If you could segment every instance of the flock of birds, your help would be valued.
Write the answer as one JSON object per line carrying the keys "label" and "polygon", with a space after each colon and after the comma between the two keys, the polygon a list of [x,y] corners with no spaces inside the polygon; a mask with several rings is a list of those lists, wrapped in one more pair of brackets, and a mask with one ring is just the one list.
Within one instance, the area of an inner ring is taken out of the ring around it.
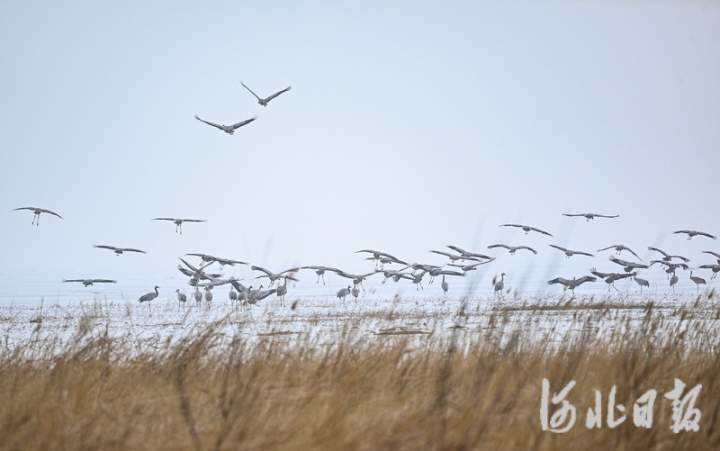
{"label": "flock of birds", "polygon": [[[213,298],[212,288],[230,284],[229,299],[242,304],[254,304],[274,294],[284,300],[288,290],[288,281],[298,281],[297,274],[301,271],[313,271],[317,277],[317,283],[325,283],[325,274],[332,273],[351,282],[337,292],[337,297],[342,300],[351,295],[357,299],[367,279],[377,274],[385,276],[383,282],[407,280],[415,284],[418,290],[423,289],[423,282],[433,283],[440,276],[442,289],[446,294],[449,288],[446,277],[460,277],[494,261],[495,257],[476,252],[472,252],[454,245],[448,245],[446,250],[429,250],[434,254],[443,256],[448,259],[444,265],[437,265],[405,261],[385,252],[369,249],[360,250],[356,252],[367,255],[366,259],[375,261],[375,270],[361,274],[354,274],[335,267],[314,265],[293,267],[277,273],[265,268],[242,261],[198,253],[186,254],[199,259],[199,263],[193,264],[181,257],[178,270],[188,278],[188,284],[194,288],[193,299],[200,304],[204,298],[209,303]],[[622,268],[623,272],[601,272],[593,268],[590,275],[569,278],[558,277],[546,282],[551,285],[561,285],[563,289],[573,291],[581,285],[602,280],[612,289],[616,281],[632,278],[641,288],[650,286],[649,281],[639,277],[639,272],[659,264],[664,268],[673,291],[679,280],[678,271],[690,271],[689,279],[698,287],[708,284],[706,280],[693,274],[695,269],[711,270],[713,280],[720,272],[720,253],[703,251],[715,258],[717,262],[690,268],[690,258],[679,255],[674,255],[654,247],[647,248],[658,254],[658,258],[645,263],[631,248],[620,244],[598,249],[597,253],[612,250],[617,254],[609,257],[609,261]],[[268,279],[269,285],[265,290],[262,284],[256,289],[242,284],[240,279],[233,277],[224,278],[222,274],[210,272],[210,267],[215,264],[222,266],[248,265],[252,272],[261,273],[255,279]],[[229,125],[224,125],[205,120],[195,114],[198,121],[232,135],[239,129],[255,121],[257,116]],[[537,255],[539,251],[528,245],[494,244],[486,247],[490,250],[503,250],[512,255],[520,251]],[[189,218],[157,217],[152,220],[175,223],[175,233],[182,234],[184,223],[203,223],[207,220]],[[289,86],[266,97],[261,97],[241,81],[242,86],[256,99],[258,104],[265,107],[274,99],[291,90]],[[33,212],[33,226],[39,226],[40,217],[44,214],[62,218],[57,212],[37,207],[22,207],[14,210]],[[118,256],[128,253],[146,254],[142,249],[95,244],[95,248],[111,251]],[[499,226],[520,229],[526,234],[534,233],[553,238],[551,233],[536,227],[520,224],[502,224]],[[561,252],[568,258],[579,256],[593,258],[593,253],[550,244],[549,247]],[[583,218],[588,222],[599,218],[614,219],[620,216],[591,213],[562,213],[566,217]],[[80,283],[86,287],[101,284],[118,283],[113,279],[97,279],[65,279],[64,283]],[[505,272],[492,278],[492,284],[495,294],[501,296],[505,287]],[[704,232],[692,230],[677,230],[674,234],[684,234],[689,239],[700,237],[716,239],[714,235]],[[155,286],[153,290],[139,298],[139,302],[148,304],[159,296],[159,287]],[[178,302],[185,303],[189,297],[178,288],[176,292]],[[635,262],[618,258],[624,251],[635,257]]]}
{"label": "flock of birds", "polygon": [[[325,276],[329,273],[348,280],[348,284],[336,293],[337,298],[343,301],[349,296],[358,298],[366,280],[376,275],[383,275],[385,284],[389,279],[395,282],[406,280],[412,282],[420,291],[425,281],[432,284],[437,278],[441,279],[440,286],[444,293],[449,291],[448,277],[462,277],[471,272],[494,261],[496,257],[468,250],[455,245],[447,245],[447,250],[432,250],[428,252],[448,258],[446,263],[439,265],[405,261],[387,252],[365,248],[356,252],[365,255],[365,259],[375,262],[375,269],[366,273],[356,274],[331,266],[314,265],[294,267],[278,272],[240,260],[220,257],[202,253],[188,253],[186,257],[198,258],[198,263],[192,263],[181,257],[177,270],[188,278],[188,285],[194,288],[193,297],[196,303],[213,302],[213,288],[230,284],[229,299],[239,305],[253,305],[273,294],[283,300],[288,292],[288,281],[298,282],[298,274],[302,271],[313,271],[317,277],[316,283],[326,285]],[[611,272],[602,272],[592,267],[589,275],[570,278],[557,277],[546,282],[551,285],[559,285],[572,292],[582,284],[604,281],[612,290],[616,281],[627,279],[635,281],[640,288],[650,287],[649,281],[640,277],[640,272],[656,265],[662,266],[673,292],[680,279],[677,272],[689,270],[689,280],[695,284],[699,293],[700,287],[707,284],[707,280],[694,274],[697,269],[710,270],[714,280],[720,272],[720,253],[707,250],[702,252],[713,257],[715,262],[694,267],[690,267],[691,260],[684,256],[669,253],[656,247],[647,248],[658,256],[645,263],[636,252],[622,243],[600,248],[597,252],[614,251],[609,260],[623,271]],[[224,277],[222,273],[210,272],[214,264],[221,267],[241,265],[248,266],[253,273],[258,274],[254,279],[268,279],[267,288],[260,284],[258,288],[244,285],[241,279],[234,277]],[[499,243],[487,246],[488,250],[503,250],[512,256],[520,250],[537,256],[538,250],[528,245],[511,245]],[[535,226],[507,223],[499,226],[522,230],[526,236],[531,233],[552,238],[552,234]],[[570,249],[554,244],[547,245],[563,254],[567,258],[578,257],[595,258],[594,253]],[[94,244],[94,248],[110,251],[118,256],[128,253],[146,254],[142,249]],[[22,207],[14,210],[33,212],[33,225],[38,226],[41,214],[47,214],[62,219],[61,215],[53,211],[35,207]],[[152,220],[173,222],[176,226],[176,233],[182,234],[182,223],[198,223],[207,221],[198,219],[159,217]],[[118,283],[113,279],[65,279],[64,283],[80,283],[86,287],[101,284]],[[676,230],[673,234],[686,236],[688,240],[698,237],[717,239],[716,235],[694,230]],[[492,286],[496,296],[503,296],[506,276],[504,272],[492,278]],[[603,215],[594,213],[562,214],[568,217],[581,217],[589,221],[599,218],[614,219],[620,215]],[[155,286],[153,290],[137,299],[141,303],[149,303],[159,297],[159,287]],[[181,289],[176,289],[178,303],[187,303],[188,297]],[[634,260],[626,260],[619,257],[624,253],[631,255]],[[276,95],[260,100],[266,103]]]}

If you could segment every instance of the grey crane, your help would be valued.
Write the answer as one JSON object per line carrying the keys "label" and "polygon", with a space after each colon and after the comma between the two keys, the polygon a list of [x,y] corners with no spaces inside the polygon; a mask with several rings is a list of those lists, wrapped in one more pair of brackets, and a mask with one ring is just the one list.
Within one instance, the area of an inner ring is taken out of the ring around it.
{"label": "grey crane", "polygon": [[448,248],[456,252],[467,259],[472,260],[479,260],[477,259],[485,260],[489,260],[493,259],[493,257],[486,255],[478,253],[468,251],[458,246],[452,245],[447,245]]}
{"label": "grey crane", "polygon": [[177,299],[180,306],[180,304],[184,304],[187,302],[187,298],[186,294],[180,291],[180,289],[176,289]]}
{"label": "grey crane", "polygon": [[66,283],[81,283],[85,287],[93,286],[96,284],[114,284],[118,282],[116,280],[106,279],[66,279],[61,282]]}
{"label": "grey crane", "polygon": [[207,303],[211,303],[213,299],[212,286],[208,286],[210,285],[204,287],[204,297]]}
{"label": "grey crane", "polygon": [[514,246],[503,244],[494,244],[489,246],[488,245],[488,249],[494,249],[499,248],[506,249],[510,255],[515,255],[518,250],[526,250],[533,253],[537,255],[538,252],[534,249],[528,246]]}
{"label": "grey crane", "polygon": [[161,217],[153,218],[154,221],[164,221],[173,222],[176,226],[176,233],[182,234],[182,227],[184,223],[203,223],[208,221],[206,220],[199,219],[183,218]]}
{"label": "grey crane", "polygon": [[93,245],[94,248],[110,250],[114,252],[117,257],[127,252],[135,253],[139,253],[146,254],[146,252],[142,250],[134,248],[128,248],[118,247],[107,245]]}
{"label": "grey crane", "polygon": [[249,124],[257,119],[257,117],[252,117],[248,119],[229,125],[225,125],[219,124],[205,120],[201,118],[197,115],[193,116],[199,121],[216,128],[230,135],[233,135],[237,129]]}
{"label": "grey crane", "polygon": [[608,215],[593,213],[564,213],[561,215],[568,217],[584,217],[588,223],[589,222],[597,218],[605,218],[612,219],[617,218],[621,215]]}
{"label": "grey crane", "polygon": [[700,289],[700,285],[706,285],[707,281],[703,278],[696,276],[693,275],[693,271],[690,271],[690,277],[689,275],[690,280],[696,284],[697,291],[699,294]]}
{"label": "grey crane", "polygon": [[243,261],[236,260],[225,258],[218,257],[207,254],[199,253],[187,253],[186,256],[192,256],[199,257],[202,261],[207,262],[216,262],[223,266],[233,266],[237,264],[242,265],[248,265],[248,263]]}
{"label": "grey crane", "polygon": [[376,268],[381,262],[381,260],[388,262],[403,264],[408,264],[401,260],[391,254],[375,250],[369,249],[363,249],[355,252],[356,253],[364,253],[371,254],[373,259],[376,263]]}
{"label": "grey crane", "polygon": [[616,254],[619,255],[624,251],[631,253],[634,256],[640,260],[642,259],[633,251],[633,250],[626,246],[621,244],[616,244],[600,249],[598,249],[598,252],[601,252],[612,249],[615,250]]}
{"label": "grey crane", "polygon": [[642,295],[643,287],[649,288],[650,284],[648,280],[640,278],[636,276],[632,278],[640,287],[640,292]]}
{"label": "grey crane", "polygon": [[604,280],[608,285],[608,290],[615,288],[614,283],[619,280],[630,278],[637,276],[637,272],[629,272],[624,274],[620,273],[611,273],[604,278]]}
{"label": "grey crane", "polygon": [[584,276],[579,278],[567,279],[559,277],[553,279],[547,282],[549,285],[558,284],[562,285],[564,290],[570,289],[574,293],[575,289],[585,283],[595,282],[598,278],[591,276]]}
{"label": "grey crane", "polygon": [[344,288],[343,288],[338,291],[336,295],[339,300],[341,301],[345,301],[345,299],[351,292],[351,288],[352,287],[348,286]]}
{"label": "grey crane", "polygon": [[353,281],[353,285],[361,285],[369,277],[375,274],[381,273],[383,271],[376,271],[378,270],[363,274],[356,274],[348,273],[344,271],[335,271],[338,276],[350,279]]}
{"label": "grey crane", "polygon": [[141,296],[138,300],[139,303],[151,302],[159,296],[158,286],[155,286],[153,291],[145,294]]}
{"label": "grey crane", "polygon": [[313,270],[317,276],[317,281],[315,282],[319,285],[321,278],[324,286],[326,285],[325,276],[325,271],[338,272],[342,270],[335,268],[326,266],[318,265],[310,265],[308,266],[301,266],[299,269]]}
{"label": "grey crane", "polygon": [[431,250],[429,252],[447,257],[451,262],[460,261],[480,261],[480,259],[476,257],[472,257],[465,255],[458,255],[443,251]]}
{"label": "grey crane", "polygon": [[695,237],[698,236],[706,237],[712,239],[716,239],[718,238],[714,235],[704,232],[692,230],[679,230],[672,233],[675,234],[685,234],[687,235],[687,239],[690,240]]}
{"label": "grey crane", "polygon": [[360,294],[360,290],[357,285],[356,285],[352,287],[351,294],[356,302]]}
{"label": "grey crane", "polygon": [[499,279],[495,276],[493,277],[492,282],[493,287],[495,295],[501,294],[504,289],[504,279],[506,275],[506,273],[502,272]]}
{"label": "grey crane", "polygon": [[685,270],[689,270],[689,266],[685,263],[679,263],[669,262],[662,260],[650,260],[650,266],[654,266],[656,264],[660,264],[665,266],[666,268],[665,270],[666,274],[673,274],[679,269]]}
{"label": "grey crane", "polygon": [[284,93],[291,90],[291,85],[265,98],[261,98],[246,85],[241,81],[241,85],[255,97],[260,105],[266,107],[270,101]]}
{"label": "grey crane", "polygon": [[234,288],[234,287],[229,290],[229,300],[233,303],[237,301],[238,301],[238,292],[237,292]]}
{"label": "grey crane", "polygon": [[202,294],[197,286],[195,286],[195,290],[193,294],[194,299],[197,305],[201,304],[203,298]]}
{"label": "grey crane", "polygon": [[448,294],[447,293],[449,289],[449,286],[446,280],[445,275],[443,275],[442,277],[441,286],[442,291],[443,289],[444,294]]}
{"label": "grey crane", "polygon": [[294,267],[278,273],[275,273],[265,268],[256,265],[252,265],[250,269],[254,271],[259,271],[265,274],[255,278],[269,278],[271,285],[283,278],[292,280],[297,282],[299,280],[293,276],[294,274],[299,271],[300,267]]}
{"label": "grey crane", "polygon": [[675,284],[676,286],[679,281],[679,278],[676,273],[672,273],[672,274],[669,280],[669,286],[672,288],[673,292],[674,294],[675,292]]}
{"label": "grey crane", "polygon": [[216,279],[221,276],[218,274],[208,274],[204,270],[215,262],[210,262],[198,267],[192,265],[182,258],[178,259],[188,268],[186,269],[180,266],[177,267],[182,273],[190,277],[192,286],[196,286],[199,280],[207,280],[211,281]]}
{"label": "grey crane", "polygon": [[61,215],[53,211],[47,209],[35,207],[20,207],[13,210],[14,211],[25,211],[25,210],[33,212],[33,216],[32,225],[39,227],[39,222],[41,214],[47,214],[55,216],[61,219],[64,219]]}
{"label": "grey crane", "polygon": [[663,257],[663,261],[669,262],[673,259],[676,258],[686,263],[690,261],[690,259],[683,256],[677,255],[672,255],[656,247],[649,246],[647,250],[659,253],[664,256]]}
{"label": "grey crane", "polygon": [[464,272],[467,272],[477,270],[478,267],[484,265],[488,264],[494,261],[495,259],[496,258],[492,258],[492,259],[485,261],[465,265],[461,264],[457,264],[451,263],[447,265],[449,266],[459,268]]}
{"label": "grey crane", "polygon": [[564,253],[567,258],[569,258],[575,255],[579,255],[583,256],[594,257],[594,255],[590,253],[587,252],[571,250],[557,245],[551,244],[548,246],[558,250],[559,250]]}
{"label": "grey crane", "polygon": [[532,226],[520,224],[501,224],[500,227],[507,227],[518,228],[522,229],[527,235],[530,231],[538,233],[548,236],[553,237],[553,235],[541,229]]}
{"label": "grey crane", "polygon": [[644,264],[633,262],[628,261],[620,259],[614,256],[609,257],[609,259],[612,262],[624,267],[625,271],[628,273],[636,269],[646,269],[650,267]]}
{"label": "grey crane", "polygon": [[281,285],[279,284],[277,288],[275,293],[277,297],[281,298],[281,302],[284,303],[285,299],[285,297],[288,291],[287,288],[287,279],[284,279],[284,283]]}
{"label": "grey crane", "polygon": [[605,279],[613,274],[615,273],[608,273],[597,271],[597,269],[596,268],[592,268],[590,271],[590,273],[600,279]]}
{"label": "grey crane", "polygon": [[276,289],[272,289],[264,290],[262,284],[257,290],[253,290],[251,285],[246,293],[247,302],[253,305],[262,300],[263,300],[273,294],[276,293]]}

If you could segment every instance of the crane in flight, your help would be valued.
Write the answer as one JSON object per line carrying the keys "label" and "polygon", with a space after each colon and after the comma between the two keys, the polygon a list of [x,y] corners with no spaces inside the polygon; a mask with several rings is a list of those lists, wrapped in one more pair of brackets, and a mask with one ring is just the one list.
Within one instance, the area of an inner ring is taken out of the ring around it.
{"label": "crane in flight", "polygon": [[299,280],[293,276],[299,271],[300,267],[294,267],[278,273],[275,273],[265,268],[253,265],[249,268],[254,271],[259,271],[265,274],[255,278],[269,278],[271,286],[276,282],[282,279],[289,279],[297,282]]}
{"label": "crane in flight", "polygon": [[93,286],[96,284],[114,284],[118,282],[116,280],[106,279],[65,279],[62,283],[81,283],[85,287]]}
{"label": "crane in flight", "polygon": [[619,255],[624,251],[631,253],[634,256],[638,259],[641,260],[637,253],[636,254],[633,250],[626,246],[621,244],[616,244],[600,249],[598,249],[598,252],[602,252],[611,249],[615,251],[617,255]]}
{"label": "crane in flight", "polygon": [[481,261],[476,257],[472,257],[465,255],[458,255],[443,251],[431,250],[428,252],[447,257],[451,262],[462,261]]}
{"label": "crane in flight", "polygon": [[230,135],[233,135],[237,129],[249,124],[257,119],[257,117],[253,117],[230,125],[225,125],[219,124],[205,120],[201,118],[197,115],[194,115],[195,119],[206,124],[216,128]]}
{"label": "crane in flight", "polygon": [[372,255],[372,260],[375,260],[376,264],[376,268],[381,264],[391,263],[406,264],[407,263],[388,253],[380,251],[369,249],[363,249],[355,252],[356,253],[364,253]]}
{"label": "crane in flight", "polygon": [[448,248],[456,252],[466,260],[492,260],[493,257],[486,255],[478,253],[468,251],[458,246],[452,245],[447,245]]}
{"label": "crane in flight", "polygon": [[662,260],[668,262],[672,261],[672,259],[676,258],[683,261],[683,262],[687,263],[691,260],[690,259],[683,256],[677,255],[671,255],[664,251],[658,248],[652,246],[647,248],[649,249],[647,250],[659,253],[664,256]]}
{"label": "crane in flight", "polygon": [[176,227],[176,233],[183,234],[182,229],[183,223],[202,223],[207,222],[207,220],[199,219],[180,218],[164,217],[153,218],[154,221],[164,221],[173,222]]}
{"label": "crane in flight", "polygon": [[265,98],[262,98],[259,96],[246,85],[241,81],[241,85],[255,97],[261,106],[266,107],[270,101],[274,99],[284,93],[291,90],[291,85]]}
{"label": "crane in flight", "polygon": [[451,263],[447,265],[449,266],[459,268],[464,272],[467,272],[477,270],[478,267],[492,262],[495,260],[494,258],[489,260],[470,264],[461,264]]}
{"label": "crane in flight", "polygon": [[598,278],[591,276],[584,276],[579,278],[567,279],[560,277],[555,278],[547,282],[549,285],[558,284],[563,286],[563,290],[565,291],[569,289],[574,293],[576,288],[586,283],[595,282]]}
{"label": "crane in flight", "polygon": [[557,245],[551,244],[549,246],[558,250],[559,250],[564,253],[567,258],[569,258],[575,255],[579,255],[583,256],[594,257],[594,255],[590,253],[587,252],[571,250]]}
{"label": "crane in flight", "polygon": [[47,209],[35,207],[20,207],[13,210],[14,211],[29,211],[33,212],[33,219],[32,224],[39,228],[39,222],[41,214],[47,214],[55,216],[61,219],[64,219],[61,215],[53,211]]}
{"label": "crane in flight", "polygon": [[208,254],[196,253],[187,253],[186,256],[193,256],[198,257],[204,262],[216,262],[223,266],[233,266],[237,264],[244,265],[248,265],[248,263],[243,261],[217,257]]}
{"label": "crane in flight", "polygon": [[687,235],[687,239],[690,240],[695,237],[698,236],[706,237],[714,240],[718,238],[716,236],[705,232],[692,230],[679,230],[672,233],[675,234],[685,234]]}
{"label": "crane in flight", "polygon": [[593,213],[564,213],[561,215],[568,217],[584,217],[588,223],[589,222],[597,218],[605,218],[612,219],[617,218],[621,215],[608,215]]}
{"label": "crane in flight", "polygon": [[324,287],[326,285],[325,276],[326,271],[336,272],[342,272],[342,270],[335,268],[326,266],[318,265],[310,265],[306,266],[301,266],[299,269],[313,270],[317,276],[317,280],[316,282],[318,285],[322,279]]}
{"label": "crane in flight", "polygon": [[114,252],[118,257],[126,252],[147,254],[142,250],[134,248],[128,248],[118,247],[107,245],[93,245],[94,248],[110,250]]}
{"label": "crane in flight", "polygon": [[537,255],[538,252],[534,249],[528,246],[513,246],[502,244],[495,244],[488,246],[488,249],[494,249],[499,248],[506,249],[510,255],[515,255],[518,250],[526,250],[533,253],[533,254]]}
{"label": "crane in flight", "polygon": [[548,236],[553,237],[553,235],[541,229],[532,226],[520,224],[503,224],[499,226],[502,227],[507,227],[518,228],[523,230],[526,235],[530,232],[534,232],[542,234]]}
{"label": "crane in flight", "polygon": [[628,261],[620,259],[614,256],[610,256],[609,260],[621,266],[623,266],[626,273],[629,273],[637,269],[646,269],[650,267],[647,265]]}

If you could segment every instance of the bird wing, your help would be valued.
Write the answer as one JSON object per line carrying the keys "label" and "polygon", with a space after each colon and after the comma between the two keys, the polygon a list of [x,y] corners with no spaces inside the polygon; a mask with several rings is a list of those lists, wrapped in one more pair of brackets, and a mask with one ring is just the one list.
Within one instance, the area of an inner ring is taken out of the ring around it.
{"label": "bird wing", "polygon": [[438,273],[442,275],[453,276],[459,276],[464,277],[465,274],[457,271],[447,270],[443,270]]}
{"label": "bird wing", "polygon": [[33,207],[19,207],[21,208],[16,208],[12,210],[15,211],[20,211],[25,210],[32,211],[36,211],[37,209]]}
{"label": "bird wing", "polygon": [[268,102],[282,94],[290,90],[291,90],[291,86],[288,86],[288,87],[277,92],[269,96],[265,99],[264,98],[265,102]]}
{"label": "bird wing", "polygon": [[708,254],[713,256],[719,259],[720,259],[720,254],[712,251],[702,251],[702,253]]}
{"label": "bird wing", "polygon": [[569,250],[563,247],[557,245],[551,244],[548,246],[559,250],[563,252],[569,252]]}
{"label": "bird wing", "polygon": [[605,218],[617,218],[621,216],[617,214],[616,215],[612,215],[596,214],[592,214],[596,217]]}
{"label": "bird wing", "polygon": [[218,124],[208,121],[205,120],[196,115],[193,117],[199,121],[219,129],[223,131],[225,131],[225,129],[222,125]]}
{"label": "bird wing", "polygon": [[625,250],[629,252],[634,256],[640,260],[642,260],[637,253],[636,253],[631,249],[625,246],[623,246],[623,250]]}
{"label": "bird wing", "polygon": [[547,236],[553,237],[553,235],[548,232],[545,231],[535,227],[530,227],[530,230],[543,234]]}
{"label": "bird wing", "polygon": [[442,255],[448,257],[453,257],[455,256],[451,254],[446,252],[434,250],[433,250],[428,251],[435,254]]}
{"label": "bird wing", "polygon": [[275,274],[265,268],[253,265],[252,265],[250,269],[255,271],[259,271],[264,273],[268,276],[274,276]]}
{"label": "bird wing", "polygon": [[518,224],[503,224],[499,226],[502,227],[511,227],[518,228],[522,228],[525,226]]}
{"label": "bird wing", "polygon": [[97,248],[111,250],[115,251],[115,250],[119,249],[115,247],[108,245],[95,245],[92,247]]}
{"label": "bird wing", "polygon": [[247,90],[258,100],[262,100],[259,96],[246,85],[241,80],[241,85]]}
{"label": "bird wing", "polygon": [[176,218],[164,217],[160,217],[156,218],[153,218],[154,221],[172,221],[172,222],[176,221]]}
{"label": "bird wing", "polygon": [[582,251],[572,251],[573,253],[577,255],[581,255],[590,257],[594,257],[595,256],[591,253],[586,252]]}
{"label": "bird wing", "polygon": [[451,245],[447,245],[448,248],[457,252],[462,255],[464,255],[468,253],[467,251],[457,246]]}
{"label": "bird wing", "polygon": [[586,215],[582,214],[574,214],[562,213],[563,216],[570,217],[583,217]]}
{"label": "bird wing", "polygon": [[686,263],[690,261],[690,259],[686,257],[679,255],[670,255],[670,258],[676,258]]}
{"label": "bird wing", "polygon": [[69,283],[82,282],[86,281],[83,279],[66,279],[61,282],[65,283]]}
{"label": "bird wing", "polygon": [[517,249],[524,249],[530,251],[535,254],[537,255],[538,252],[534,249],[528,246],[518,246]]}
{"label": "bird wing", "polygon": [[291,268],[286,270],[279,273],[277,274],[280,275],[291,273],[290,274],[298,272],[300,269],[300,267],[293,267]]}
{"label": "bird wing", "polygon": [[510,250],[511,248],[510,246],[503,244],[494,244],[487,247],[489,249],[502,248]]}
{"label": "bird wing", "polygon": [[237,129],[250,123],[256,120],[258,118],[256,117],[251,117],[251,118],[241,121],[231,125],[231,127],[233,130],[237,130]]}
{"label": "bird wing", "polygon": [[183,222],[196,223],[200,223],[207,222],[207,220],[199,219],[186,219],[184,218],[180,220]]}
{"label": "bird wing", "polygon": [[712,239],[717,239],[717,237],[716,236],[709,233],[703,232],[698,232],[699,235],[705,236]]}
{"label": "bird wing", "polygon": [[660,249],[650,246],[652,247],[648,247],[649,252],[650,251],[654,251],[660,253],[665,256],[667,257],[668,255],[666,252]]}
{"label": "bird wing", "polygon": [[116,280],[106,279],[90,279],[89,281],[93,283],[116,283]]}
{"label": "bird wing", "polygon": [[125,252],[132,252],[146,254],[146,252],[142,250],[134,248],[123,248],[122,250]]}
{"label": "bird wing", "polygon": [[50,210],[39,208],[37,210],[43,213],[50,214],[55,216],[61,219],[63,219],[62,216],[55,212]]}
{"label": "bird wing", "polygon": [[600,252],[616,248],[619,245],[612,245],[607,247],[599,249],[598,248],[598,252]]}
{"label": "bird wing", "polygon": [[369,249],[364,249],[354,252],[357,253],[365,253],[376,254],[380,255],[380,252],[378,251],[373,250]]}
{"label": "bird wing", "polygon": [[213,259],[215,258],[207,254],[197,253],[187,253],[184,255],[189,256],[193,256],[201,258],[209,258]]}

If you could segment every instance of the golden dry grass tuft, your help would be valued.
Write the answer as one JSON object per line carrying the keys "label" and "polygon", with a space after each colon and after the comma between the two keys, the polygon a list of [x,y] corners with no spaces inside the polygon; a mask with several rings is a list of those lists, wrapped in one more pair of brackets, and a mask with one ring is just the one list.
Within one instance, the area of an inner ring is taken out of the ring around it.
{"label": "golden dry grass tuft", "polygon": [[[184,337],[137,343],[127,338],[113,338],[83,318],[73,339],[63,344],[33,339],[13,347],[5,347],[0,353],[0,448],[31,450],[63,449],[322,450],[512,449],[523,450],[593,449],[629,450],[720,449],[720,401],[718,335],[712,327],[689,331],[693,318],[676,318],[665,339],[659,339],[657,331],[667,326],[665,314],[655,314],[650,307],[642,324],[632,328],[615,319],[619,332],[601,339],[588,332],[559,342],[528,336],[520,325],[507,329],[502,326],[455,340],[448,334],[361,337],[348,332],[330,346],[304,337],[258,337],[228,336],[218,323]],[[617,384],[617,400],[630,410],[635,399],[650,388],[659,390],[652,429],[635,428],[631,417],[616,429],[587,430],[584,423],[586,409],[592,405],[594,388],[602,390],[604,402],[612,384]],[[549,378],[555,391],[572,379],[578,381],[569,398],[577,407],[578,419],[573,431],[562,435],[541,431],[539,411],[542,378]],[[689,385],[703,384],[698,406],[702,412],[700,432],[671,433],[671,405],[661,394],[671,389],[675,377]]]}

